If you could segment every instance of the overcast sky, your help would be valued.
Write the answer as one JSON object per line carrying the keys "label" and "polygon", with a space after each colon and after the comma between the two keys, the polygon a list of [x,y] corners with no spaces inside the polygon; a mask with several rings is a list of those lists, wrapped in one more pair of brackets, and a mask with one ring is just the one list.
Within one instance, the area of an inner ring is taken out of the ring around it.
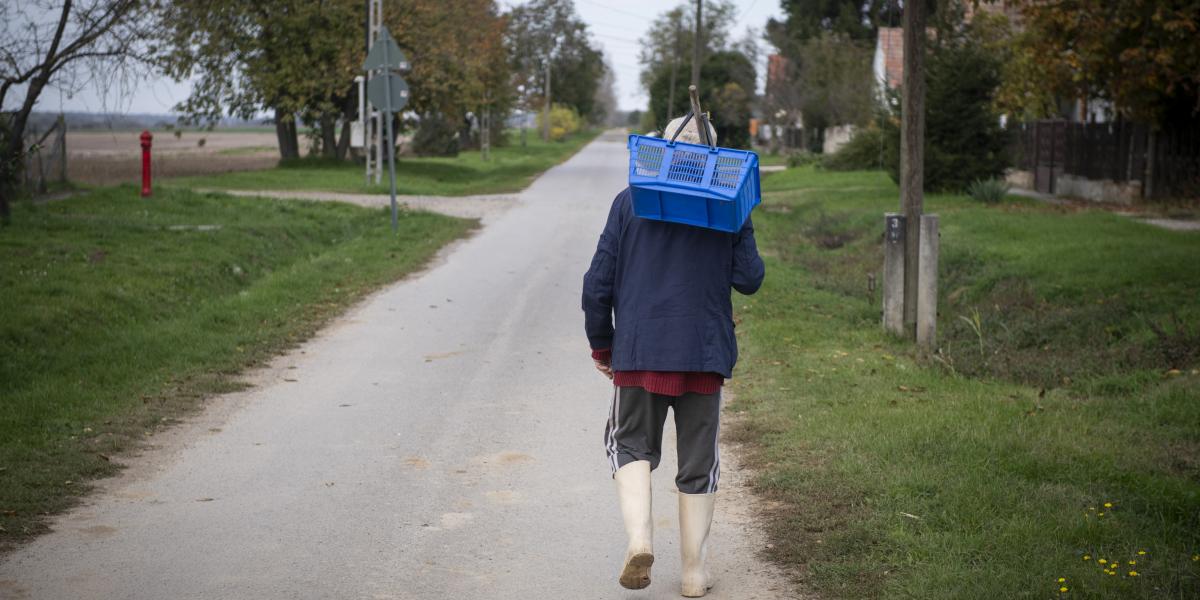
{"label": "overcast sky", "polygon": [[[594,39],[603,49],[616,74],[617,97],[621,110],[644,109],[649,99],[639,84],[640,67],[638,62],[639,40],[656,16],[680,4],[693,4],[690,0],[575,0],[576,10],[588,25]],[[124,99],[107,98],[96,89],[87,89],[70,98],[54,89],[45,90],[36,109],[43,111],[130,112],[135,113],[167,113],[173,105],[186,97],[190,88],[187,83],[176,83],[164,78],[142,81],[136,93],[124,95]],[[767,48],[760,36],[769,17],[781,15],[779,0],[736,0],[738,19],[731,29],[731,40],[740,40],[748,29],[756,29],[761,48]],[[765,68],[765,51],[760,57],[758,68],[760,92]],[[498,0],[503,9],[522,4],[524,0]]]}
{"label": "overcast sky", "polygon": [[[694,6],[694,0],[575,0],[575,6],[583,21],[587,23],[595,41],[601,45],[616,74],[617,96],[621,110],[645,109],[649,98],[639,83],[640,67],[638,61],[640,40],[652,21],[660,14],[682,4]],[[762,33],[769,17],[781,17],[780,0],[734,0],[738,13],[737,22],[731,27],[730,41],[741,40],[748,29],[754,28],[761,49],[765,50],[767,46],[762,40]],[[766,55],[764,50],[757,66],[760,90],[763,83]],[[524,0],[498,0],[505,7],[523,4]]]}

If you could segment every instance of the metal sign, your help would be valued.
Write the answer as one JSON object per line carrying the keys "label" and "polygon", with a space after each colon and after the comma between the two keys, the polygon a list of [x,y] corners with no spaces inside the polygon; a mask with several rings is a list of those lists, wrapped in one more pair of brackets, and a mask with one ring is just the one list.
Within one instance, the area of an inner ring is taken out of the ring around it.
{"label": "metal sign", "polygon": [[886,238],[889,243],[902,243],[905,239],[905,228],[906,218],[902,215],[895,213],[887,213],[885,217],[886,227]]}
{"label": "metal sign", "polygon": [[381,69],[390,69],[402,71],[409,71],[409,64],[406,57],[390,34],[386,27],[382,27],[378,37],[370,49],[363,65],[363,70],[370,71]]}
{"label": "metal sign", "polygon": [[399,112],[407,105],[409,94],[409,89],[405,80],[396,74],[385,71],[370,79],[368,85],[367,96],[371,103],[381,111],[390,112]]}
{"label": "metal sign", "polygon": [[391,214],[393,231],[398,231],[398,211],[396,199],[395,166],[395,145],[393,129],[393,113],[400,111],[407,103],[409,94],[407,84],[396,71],[408,69],[408,62],[385,26],[381,27],[378,37],[368,52],[363,68],[368,72],[379,71],[376,75],[370,77],[367,87],[367,97],[383,114],[386,127],[391,197]]}

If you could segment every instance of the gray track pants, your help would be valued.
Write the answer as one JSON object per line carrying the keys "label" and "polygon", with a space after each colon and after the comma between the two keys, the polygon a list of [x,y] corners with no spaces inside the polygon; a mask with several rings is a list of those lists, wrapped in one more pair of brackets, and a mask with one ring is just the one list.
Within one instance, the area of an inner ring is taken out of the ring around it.
{"label": "gray track pants", "polygon": [[638,460],[649,460],[652,469],[657,468],[661,457],[662,432],[668,409],[673,409],[677,434],[678,471],[675,481],[680,492],[691,494],[716,492],[719,478],[719,460],[720,392],[710,395],[691,393],[676,397],[651,393],[639,387],[616,387],[605,432],[606,453],[613,473],[622,466]]}

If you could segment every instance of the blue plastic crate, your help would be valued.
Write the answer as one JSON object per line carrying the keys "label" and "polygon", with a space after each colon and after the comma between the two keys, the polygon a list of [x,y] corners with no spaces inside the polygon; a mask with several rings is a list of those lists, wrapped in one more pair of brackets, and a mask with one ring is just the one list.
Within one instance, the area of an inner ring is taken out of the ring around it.
{"label": "blue plastic crate", "polygon": [[634,213],[639,217],[686,224],[730,232],[738,231],[752,210],[761,200],[758,159],[754,152],[669,141],[663,138],[630,135],[628,143],[629,155],[629,179]]}

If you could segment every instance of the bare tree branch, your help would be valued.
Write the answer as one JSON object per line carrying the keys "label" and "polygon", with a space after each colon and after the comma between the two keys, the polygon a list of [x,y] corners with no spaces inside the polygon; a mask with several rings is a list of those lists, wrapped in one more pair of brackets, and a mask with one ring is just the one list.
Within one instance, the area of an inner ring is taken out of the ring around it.
{"label": "bare tree branch", "polygon": [[[16,5],[0,4],[0,15],[3,19],[0,38],[0,107],[4,107],[10,92],[24,86],[24,96],[17,109],[0,113],[0,223],[8,218],[8,201],[20,171],[25,142],[24,137],[27,122],[43,91],[48,87],[78,89],[88,82],[125,81],[137,64],[150,64],[149,37],[154,30],[152,11],[141,14],[152,22],[134,23],[133,19],[146,0],[62,0],[60,4],[52,0],[27,0]],[[48,17],[57,13],[57,21],[51,21]]]}

